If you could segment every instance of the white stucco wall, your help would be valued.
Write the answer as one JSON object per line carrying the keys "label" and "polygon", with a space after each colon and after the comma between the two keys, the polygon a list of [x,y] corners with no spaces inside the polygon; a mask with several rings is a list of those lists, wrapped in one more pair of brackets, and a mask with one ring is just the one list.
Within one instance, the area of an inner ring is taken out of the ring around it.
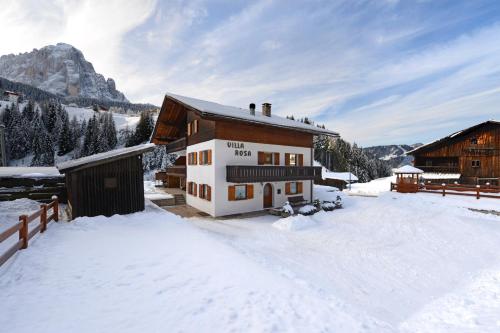
{"label": "white stucco wall", "polygon": [[[196,151],[197,152],[208,149],[212,149],[212,165],[208,166],[187,166],[187,182],[193,181],[199,184],[209,184],[212,188],[212,198],[211,202],[186,194],[188,204],[213,216],[221,216],[240,213],[256,211],[263,209],[263,190],[265,183],[253,183],[254,187],[254,199],[231,201],[228,200],[228,186],[235,184],[226,182],[226,165],[258,165],[258,152],[260,151],[280,153],[280,165],[285,165],[285,153],[304,154],[304,166],[311,166],[311,149],[309,148],[262,144],[236,141],[216,140],[209,141],[187,147],[187,153]],[[287,200],[287,196],[285,193],[285,182],[270,182],[273,188],[273,206],[276,207],[282,206]],[[311,181],[302,181],[303,185],[303,191],[302,196],[309,201],[311,200]],[[247,155],[235,154],[235,150],[247,152]],[[244,148],[234,148],[234,143],[237,146],[243,144]],[[229,147],[228,142],[233,144]]]}
{"label": "white stucco wall", "polygon": [[[197,196],[190,195],[186,190],[186,202],[187,204],[196,208],[213,216],[215,216],[215,202],[214,197],[216,192],[215,187],[214,161],[215,141],[212,140],[187,147],[186,152],[186,164],[188,154],[192,152],[198,152],[210,149],[212,150],[212,165],[187,165],[186,176],[186,187],[188,186],[188,182],[195,182],[197,187],[201,184],[206,184],[212,187],[211,193],[212,199],[211,201],[199,198],[199,188],[197,188]],[[197,160],[199,162],[199,155]]]}

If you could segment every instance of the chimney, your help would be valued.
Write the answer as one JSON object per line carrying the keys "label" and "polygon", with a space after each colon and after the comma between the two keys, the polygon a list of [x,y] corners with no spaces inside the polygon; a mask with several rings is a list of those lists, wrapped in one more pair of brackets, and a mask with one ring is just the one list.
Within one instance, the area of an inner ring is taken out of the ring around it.
{"label": "chimney", "polygon": [[250,103],[249,105],[250,115],[256,116],[255,115],[255,111],[256,105],[254,103]]}
{"label": "chimney", "polygon": [[271,117],[271,104],[269,103],[263,103],[262,106],[262,115],[264,116]]}

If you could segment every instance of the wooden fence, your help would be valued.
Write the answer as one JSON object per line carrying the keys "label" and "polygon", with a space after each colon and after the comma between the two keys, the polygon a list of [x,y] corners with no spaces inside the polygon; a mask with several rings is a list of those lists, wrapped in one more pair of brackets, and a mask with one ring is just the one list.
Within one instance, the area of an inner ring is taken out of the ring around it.
{"label": "wooden fence", "polygon": [[[59,199],[54,195],[53,201],[48,204],[44,204],[40,205],[40,209],[30,215],[23,215],[19,216],[19,222],[0,233],[0,244],[5,241],[10,237],[17,233],[20,235],[18,241],[9,248],[2,254],[0,254],[0,266],[2,265],[19,250],[28,248],[28,241],[39,232],[42,233],[46,230],[48,223],[59,220]],[[32,230],[29,230],[29,224],[37,219],[39,217],[39,224],[35,226]],[[48,211],[52,209],[52,214],[48,215]]]}
{"label": "wooden fence", "polygon": [[486,185],[475,185],[453,184],[446,184],[425,184],[419,188],[418,192],[431,193],[438,193],[445,197],[446,194],[453,195],[474,196],[478,199],[482,198],[493,198],[500,199],[500,195],[492,195],[495,194],[500,194],[500,186]]}

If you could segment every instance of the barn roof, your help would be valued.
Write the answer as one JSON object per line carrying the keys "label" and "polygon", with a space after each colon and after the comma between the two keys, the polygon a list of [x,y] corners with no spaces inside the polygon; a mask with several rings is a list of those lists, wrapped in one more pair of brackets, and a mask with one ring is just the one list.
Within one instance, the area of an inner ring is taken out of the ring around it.
{"label": "barn roof", "polygon": [[[182,113],[179,109],[172,106],[167,108],[168,102],[182,106],[184,110],[187,109],[196,111],[203,116],[213,116],[246,122],[291,129],[297,131],[307,132],[317,135],[339,136],[337,132],[326,129],[320,128],[315,125],[307,124],[275,115],[265,116],[260,112],[256,111],[254,115],[250,114],[250,110],[248,109],[224,105],[217,103],[179,95],[167,93],[165,97],[155,129],[153,136],[153,142],[159,136],[158,133],[164,131],[172,142],[175,138],[179,138],[183,135],[178,129],[183,118]],[[158,127],[165,127],[161,129]]]}
{"label": "barn roof", "polygon": [[57,169],[62,173],[63,173],[77,169],[82,169],[99,165],[107,163],[132,156],[137,155],[153,150],[156,144],[149,143],[147,144],[139,145],[130,147],[117,149],[106,152],[84,157],[77,159],[64,162],[60,163],[56,165]]}
{"label": "barn roof", "polygon": [[412,150],[407,152],[407,154],[413,154],[418,151],[423,150],[430,149],[436,147],[450,139],[462,136],[467,134],[481,127],[485,126],[489,124],[498,125],[500,125],[500,121],[498,120],[489,120],[484,122],[483,122],[462,130],[453,133],[445,137],[431,142],[418,147]]}

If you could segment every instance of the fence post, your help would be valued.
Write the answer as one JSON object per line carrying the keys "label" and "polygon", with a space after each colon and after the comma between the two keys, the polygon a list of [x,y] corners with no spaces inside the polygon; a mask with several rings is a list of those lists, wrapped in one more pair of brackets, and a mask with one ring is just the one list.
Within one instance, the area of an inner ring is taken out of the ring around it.
{"label": "fence post", "polygon": [[480,185],[476,185],[476,199],[480,199]]}
{"label": "fence post", "polygon": [[58,201],[58,197],[55,195],[51,197],[54,202],[53,208],[54,212],[54,221],[58,222],[59,218],[59,209],[58,205],[59,205]]}
{"label": "fence post", "polygon": [[444,183],[442,183],[442,196],[444,197],[445,196],[445,192],[446,184]]}
{"label": "fence post", "polygon": [[40,207],[42,211],[42,213],[40,217],[41,228],[40,231],[42,233],[46,230],[47,224],[47,205],[45,204],[41,204]]}
{"label": "fence post", "polygon": [[28,246],[28,216],[26,215],[23,215],[19,216],[19,221],[22,222],[22,226],[20,230],[19,231],[19,240],[20,240],[24,241],[22,243],[21,249],[26,249]]}

